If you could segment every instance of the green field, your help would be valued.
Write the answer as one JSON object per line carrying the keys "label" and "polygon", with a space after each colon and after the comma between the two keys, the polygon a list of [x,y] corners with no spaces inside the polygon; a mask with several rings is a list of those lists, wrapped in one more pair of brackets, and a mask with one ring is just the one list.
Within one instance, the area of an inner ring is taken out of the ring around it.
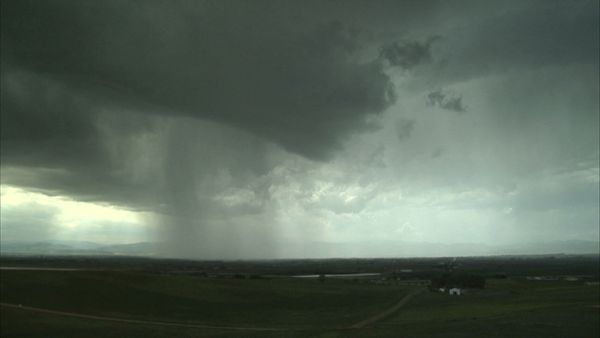
{"label": "green field", "polygon": [[272,279],[237,279],[201,278],[186,276],[161,276],[137,273],[116,272],[50,271],[2,271],[1,302],[77,313],[113,317],[201,324],[207,325],[305,329],[344,327],[385,309],[393,305],[406,294],[407,289],[395,286],[374,285],[345,280],[329,280],[323,283],[313,279],[276,278]]}
{"label": "green field", "polygon": [[[154,324],[126,323],[87,319],[2,307],[0,333],[2,337],[231,337],[523,337],[597,337],[600,333],[599,286],[589,286],[582,282],[552,281],[530,281],[519,279],[488,280],[486,289],[459,296],[428,292],[421,293],[394,314],[365,328],[347,329],[349,325],[375,315],[394,305],[411,290],[395,284],[384,285],[348,280],[328,280],[322,283],[312,279],[273,278],[269,279],[202,278],[189,276],[157,275],[138,272],[92,271],[2,271],[0,287],[2,302],[82,314],[153,321],[197,324],[228,327],[228,329],[176,327]],[[235,328],[269,328],[266,332]]]}
{"label": "green field", "polygon": [[488,280],[488,287],[484,290],[461,296],[450,296],[438,293],[424,293],[388,320],[378,323],[371,333],[374,336],[393,336],[393,332],[401,332],[410,337],[599,337],[600,331],[599,286],[588,286],[581,282],[507,280]]}

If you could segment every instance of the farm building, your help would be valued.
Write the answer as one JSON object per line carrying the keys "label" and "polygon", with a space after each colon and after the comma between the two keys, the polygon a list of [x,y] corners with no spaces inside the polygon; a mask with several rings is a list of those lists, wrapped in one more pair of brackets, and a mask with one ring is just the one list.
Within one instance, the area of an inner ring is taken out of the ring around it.
{"label": "farm building", "polygon": [[459,288],[452,288],[448,290],[449,294],[450,295],[461,295],[461,289]]}

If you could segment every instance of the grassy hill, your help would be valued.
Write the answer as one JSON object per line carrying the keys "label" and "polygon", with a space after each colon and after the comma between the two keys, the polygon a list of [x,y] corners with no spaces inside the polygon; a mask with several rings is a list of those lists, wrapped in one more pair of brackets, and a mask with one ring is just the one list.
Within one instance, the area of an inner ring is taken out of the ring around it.
{"label": "grassy hill", "polygon": [[[544,258],[516,260],[509,257],[482,261],[464,261],[460,269],[492,276],[494,271],[512,271],[520,274],[487,279],[485,290],[468,290],[465,295],[458,296],[426,291],[412,298],[407,304],[388,316],[364,328],[352,329],[347,327],[390,309],[414,289],[392,281],[377,283],[373,280],[327,279],[322,283],[317,279],[287,278],[282,275],[248,274],[253,271],[303,271],[306,267],[296,267],[300,262],[292,261],[251,263],[247,262],[200,262],[198,267],[187,261],[155,261],[127,260],[125,265],[106,259],[94,270],[66,271],[0,270],[0,302],[81,314],[144,321],[140,324],[81,318],[38,312],[22,308],[1,307],[0,336],[5,337],[326,337],[593,337],[600,335],[600,286],[589,282],[596,281],[597,259]],[[311,267],[353,266],[373,265],[379,261],[319,261],[303,262]],[[214,326],[210,328],[169,326],[164,322]],[[534,280],[528,276],[559,276],[548,280]],[[158,267],[139,269],[133,267],[144,262]],[[582,276],[572,282],[565,277],[578,274]],[[64,264],[75,264],[76,260],[64,258]],[[206,273],[192,275],[200,266]],[[35,267],[40,261],[29,262]],[[247,329],[269,328],[264,331]],[[106,268],[113,263],[114,269]]]}
{"label": "grassy hill", "polygon": [[406,289],[399,286],[385,286],[360,283],[349,280],[328,280],[322,283],[316,280],[306,280],[287,278],[266,279],[202,278],[186,276],[159,276],[139,273],[103,271],[2,271],[2,302],[87,314],[125,318],[183,322],[222,326],[306,328],[337,327],[347,326],[368,316],[391,306],[406,294]]}

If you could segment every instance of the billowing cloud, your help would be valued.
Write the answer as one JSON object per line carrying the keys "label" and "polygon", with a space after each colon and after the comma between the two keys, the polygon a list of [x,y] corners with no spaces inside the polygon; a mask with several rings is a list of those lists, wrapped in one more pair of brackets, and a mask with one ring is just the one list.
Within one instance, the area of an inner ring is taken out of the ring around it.
{"label": "billowing cloud", "polygon": [[420,64],[430,62],[432,58],[431,53],[431,44],[440,38],[438,37],[428,38],[425,42],[413,41],[407,41],[395,42],[386,44],[381,47],[381,56],[389,62],[393,66],[397,66],[406,69],[410,69]]}
{"label": "billowing cloud", "polygon": [[[593,1],[554,2],[542,1],[487,2],[391,1],[145,1],[7,0],[1,2],[1,184],[45,195],[110,208],[122,206],[155,226],[168,254],[208,258],[285,257],[286,243],[347,242],[367,241],[365,250],[373,250],[383,241],[461,242],[491,243],[499,237],[507,244],[535,237],[545,223],[550,224],[543,239],[584,239],[597,233],[598,123],[598,3]],[[72,205],[58,210],[37,203],[3,204],[3,230],[23,239],[37,232],[42,240],[69,233],[62,224]],[[106,238],[135,223],[81,216],[78,234]],[[577,231],[569,231],[572,222],[577,222]],[[441,114],[443,110],[469,114]]]}
{"label": "billowing cloud", "polygon": [[479,2],[468,9],[477,13],[472,19],[462,20],[458,23],[452,19],[465,18],[462,14],[467,7],[454,5],[449,3],[440,11],[445,18],[441,23],[444,38],[434,44],[436,57],[435,66],[422,71],[432,77],[436,78],[438,86],[474,78],[497,75],[515,70],[525,70],[531,68],[584,64],[590,67],[590,72],[598,72],[598,60],[600,56],[598,46],[600,27],[598,17],[599,5],[597,1],[583,1],[570,2],[538,1],[525,2],[519,1],[499,3]]}
{"label": "billowing cloud", "polygon": [[[33,1],[2,1],[2,163],[11,175],[3,175],[3,183],[25,186],[52,194],[66,194],[83,199],[118,203],[141,209],[153,209],[157,206],[197,200],[184,195],[174,197],[167,191],[183,191],[175,181],[187,188],[191,184],[180,176],[196,182],[203,174],[216,175],[217,169],[207,169],[207,161],[230,173],[238,183],[245,180],[228,156],[236,156],[247,170],[265,165],[261,150],[268,144],[275,144],[290,152],[315,160],[328,160],[342,147],[342,142],[353,133],[374,129],[374,119],[395,101],[393,87],[377,56],[363,58],[361,33],[331,16],[315,19],[308,15],[318,10],[317,2],[307,7],[301,3],[182,1],[171,2],[151,1],[142,4],[131,1],[108,1],[100,3],[59,0],[40,3]],[[171,120],[190,117],[195,130],[181,131],[180,123]],[[305,17],[288,21],[287,16],[301,12]],[[231,139],[212,132],[215,128]],[[209,195],[202,199],[207,203],[214,199]],[[233,139],[249,140],[241,144]]]}
{"label": "billowing cloud", "polygon": [[[25,109],[16,96],[18,91],[33,95],[46,95],[34,100],[52,100],[42,103],[67,106],[67,112],[48,116],[53,122],[45,132],[63,133],[58,128],[73,124],[78,133],[91,134],[79,128],[83,123],[92,124],[91,112],[81,108],[71,92],[83,87],[93,91],[100,102],[129,101],[136,100],[161,107],[152,113],[185,116],[213,120],[253,132],[277,143],[291,151],[315,159],[327,159],[348,133],[368,128],[368,116],[381,112],[391,104],[393,96],[391,84],[377,59],[361,60],[357,54],[361,47],[358,35],[340,22],[310,22],[291,23],[280,16],[292,10],[283,4],[266,2],[253,5],[242,2],[215,3],[211,2],[181,1],[172,3],[152,1],[140,6],[136,2],[107,1],[95,4],[75,1],[54,1],[32,4],[25,1],[3,2],[2,35],[2,56],[6,90],[3,94],[12,103],[3,108],[8,129],[14,128],[10,117]],[[67,93],[55,93],[49,85]],[[20,123],[25,128],[30,123]]]}
{"label": "billowing cloud", "polygon": [[400,118],[396,123],[396,126],[398,138],[400,140],[404,140],[410,137],[410,136],[415,126],[416,121],[404,118]]}
{"label": "billowing cloud", "polygon": [[436,91],[430,92],[427,96],[428,101],[427,103],[431,106],[436,106],[443,109],[459,113],[463,113],[467,111],[466,107],[463,105],[462,96],[461,96],[446,92],[440,89]]}

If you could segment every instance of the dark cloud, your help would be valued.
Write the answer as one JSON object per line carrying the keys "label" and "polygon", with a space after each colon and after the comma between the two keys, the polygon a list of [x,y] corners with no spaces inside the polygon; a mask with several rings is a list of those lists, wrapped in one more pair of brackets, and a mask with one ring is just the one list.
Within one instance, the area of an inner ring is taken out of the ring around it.
{"label": "dark cloud", "polygon": [[[274,141],[289,150],[314,159],[328,159],[346,134],[368,128],[367,117],[382,111],[393,102],[391,83],[378,61],[359,61],[355,54],[360,47],[356,33],[339,22],[289,22],[279,15],[289,15],[299,3],[260,2],[252,5],[246,2],[152,1],[105,1],[101,2],[61,1],[36,2],[22,1],[4,1],[2,7],[2,50],[3,68],[9,72],[18,66],[42,77],[60,78],[65,85],[77,86],[84,85],[105,93],[109,101],[117,93],[168,108],[160,112],[213,120],[242,128]],[[7,108],[3,114],[14,115]]]}
{"label": "dark cloud", "polygon": [[[335,11],[323,10],[321,2],[307,3],[295,1],[278,2],[150,1],[9,1],[2,1],[1,36],[2,90],[1,125],[2,183],[20,186],[52,195],[68,195],[79,200],[105,202],[177,216],[173,223],[206,223],[211,217],[261,213],[269,199],[267,182],[260,186],[246,187],[270,169],[265,147],[274,143],[289,151],[314,160],[329,160],[350,134],[373,129],[372,120],[396,100],[392,84],[376,55],[365,60],[360,30],[339,21]],[[222,191],[231,191],[231,200],[241,191],[253,195],[252,201],[239,201],[230,205],[221,199]],[[338,16],[346,21],[353,22],[354,11],[332,2],[326,8],[345,8]]]}
{"label": "dark cloud", "polygon": [[150,208],[148,183],[135,181],[122,172],[132,158],[114,157],[109,143],[118,140],[124,150],[129,140],[155,129],[150,120],[132,112],[121,114],[123,110],[100,96],[95,92],[82,87],[74,88],[74,84],[67,84],[51,76],[42,76],[29,71],[16,68],[2,68],[1,109],[2,113],[0,143],[3,170],[2,183],[26,187],[52,195],[68,194],[81,200],[117,203],[138,208]]}
{"label": "dark cloud", "polygon": [[380,52],[381,57],[388,61],[393,66],[397,66],[406,69],[410,69],[420,64],[429,62],[432,60],[431,51],[431,44],[440,38],[438,37],[433,37],[424,42],[412,41],[406,41],[389,43],[382,46]]}
{"label": "dark cloud", "polygon": [[99,137],[95,126],[94,115],[90,112],[91,108],[87,98],[76,94],[55,81],[38,76],[30,72],[13,70],[7,70],[3,69],[1,87],[2,100],[1,105],[2,116],[1,131],[2,159],[7,162],[21,164],[41,164],[50,165],[59,163],[84,160],[94,160],[97,156],[97,144]]}
{"label": "dark cloud", "polygon": [[410,136],[415,127],[416,121],[411,119],[401,118],[396,123],[396,128],[398,139],[402,141],[407,139],[411,137]]}
{"label": "dark cloud", "polygon": [[[82,201],[104,202],[160,214],[157,221],[169,236],[171,249],[193,257],[201,250],[210,258],[238,246],[269,243],[277,221],[285,219],[299,229],[312,222],[320,227],[323,215],[349,216],[370,210],[384,190],[391,196],[410,196],[435,186],[471,185],[474,190],[525,175],[535,176],[558,163],[575,163],[585,157],[593,160],[590,166],[597,169],[598,107],[598,3],[593,1],[461,2],[450,4],[437,1],[205,1],[113,0],[99,1],[59,0],[2,0],[1,5],[1,135],[2,183]],[[453,118],[452,114],[421,114],[424,98],[430,106],[460,113],[468,110],[461,94],[478,113],[466,120]],[[575,203],[598,202],[587,185],[574,199]],[[391,80],[409,98],[388,110],[397,99]],[[379,133],[355,137],[388,121],[392,122]],[[542,211],[559,208],[559,197],[539,207]],[[398,118],[397,111],[412,110],[411,118]],[[522,206],[535,209],[524,201],[537,196],[523,194]],[[312,207],[318,217],[305,216]],[[466,204],[477,206],[469,195]],[[458,96],[447,89],[460,88]],[[428,38],[442,33],[444,39]]]}
{"label": "dark cloud", "polygon": [[551,1],[505,2],[496,4],[485,2],[479,2],[479,6],[453,6],[447,10],[447,16],[462,17],[466,8],[472,11],[472,20],[461,20],[459,25],[445,28],[444,39],[435,44],[436,64],[428,70],[429,81],[440,83],[449,83],[496,74],[501,74],[514,70],[521,70],[552,66],[563,66],[575,64],[584,64],[591,67],[590,72],[598,73],[598,60],[600,56],[598,45],[600,38],[599,1]]}
{"label": "dark cloud", "polygon": [[463,105],[462,96],[458,96],[452,93],[441,90],[430,92],[427,97],[428,101],[428,105],[435,106],[447,110],[453,111],[459,113],[463,113],[467,111],[466,107]]}
{"label": "dark cloud", "polygon": [[437,147],[431,154],[431,157],[434,158],[438,158],[443,155],[444,151],[445,150],[441,147]]}

